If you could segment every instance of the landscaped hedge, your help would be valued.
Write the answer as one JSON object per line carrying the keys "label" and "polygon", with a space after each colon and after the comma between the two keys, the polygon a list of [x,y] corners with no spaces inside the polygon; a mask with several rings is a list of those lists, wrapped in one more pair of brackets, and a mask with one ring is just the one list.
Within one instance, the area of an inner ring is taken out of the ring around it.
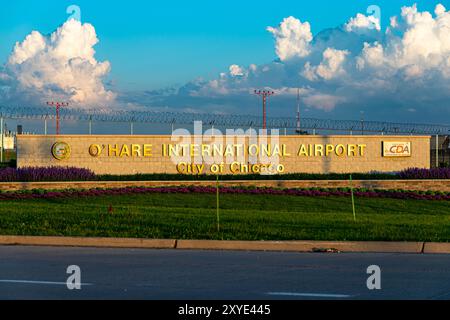
{"label": "landscaped hedge", "polygon": [[[87,197],[110,196],[120,196],[140,194],[216,194],[217,189],[213,187],[197,186],[178,187],[133,187],[110,189],[72,190],[59,191],[45,190],[40,189],[36,190],[26,190],[14,192],[0,192],[0,200],[50,199]],[[336,189],[328,188],[290,189],[239,187],[220,187],[220,194],[227,194],[260,195],[315,197],[351,197],[351,192],[350,188],[340,188]],[[450,201],[450,194],[449,192],[388,190],[380,190],[354,189],[354,195],[358,197],[369,198],[386,198],[424,200],[445,201]]]}
{"label": "landscaped hedge", "polygon": [[[216,176],[208,175],[191,175],[169,174],[148,174],[126,175],[96,175],[91,171],[87,169],[67,167],[49,167],[47,168],[23,168],[19,169],[11,168],[4,168],[0,169],[0,182],[43,182],[66,181],[200,181],[216,180]],[[450,168],[437,168],[435,169],[410,169],[396,173],[381,173],[375,172],[363,174],[359,173],[352,174],[353,180],[376,180],[415,179],[450,179]],[[313,174],[299,173],[297,174],[273,175],[226,175],[220,176],[220,180],[306,180],[348,180],[351,174]]]}
{"label": "landscaped hedge", "polygon": [[442,167],[443,168],[421,169],[416,168],[408,169],[406,170],[398,173],[398,177],[401,179],[450,179],[450,168]]}
{"label": "landscaped hedge", "polygon": [[[260,175],[256,174],[246,175],[221,175],[219,179],[223,181],[250,180],[348,180],[351,174],[315,174],[297,173],[295,174],[271,175]],[[97,176],[97,179],[101,181],[208,181],[217,179],[216,175],[191,175],[169,174],[139,174],[137,175],[124,175],[120,176],[114,175],[103,175]],[[397,178],[395,174],[378,173],[369,173],[365,174],[357,173],[352,175],[354,180],[382,180],[395,179]]]}
{"label": "landscaped hedge", "polygon": [[86,169],[69,167],[59,167],[37,168],[23,168],[19,169],[13,168],[6,168],[0,169],[0,182],[37,182],[70,181],[86,181],[95,180],[96,178],[95,174],[91,171]]}

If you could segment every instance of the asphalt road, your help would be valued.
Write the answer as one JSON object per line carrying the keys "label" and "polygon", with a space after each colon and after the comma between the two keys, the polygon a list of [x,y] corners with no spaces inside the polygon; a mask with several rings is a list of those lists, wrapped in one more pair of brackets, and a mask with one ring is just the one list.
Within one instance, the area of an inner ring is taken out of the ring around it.
{"label": "asphalt road", "polygon": [[[212,299],[242,300],[289,299],[338,299],[342,300],[363,299],[450,299],[450,255],[368,254],[303,254],[298,253],[207,251],[105,249],[83,248],[14,247],[0,247],[0,299],[142,299],[146,300],[175,299],[189,300]],[[78,265],[81,270],[81,290],[69,290],[65,282],[69,276],[66,272],[69,265]],[[368,276],[367,269],[369,265],[378,265],[381,269],[381,290],[368,290],[366,284]]]}

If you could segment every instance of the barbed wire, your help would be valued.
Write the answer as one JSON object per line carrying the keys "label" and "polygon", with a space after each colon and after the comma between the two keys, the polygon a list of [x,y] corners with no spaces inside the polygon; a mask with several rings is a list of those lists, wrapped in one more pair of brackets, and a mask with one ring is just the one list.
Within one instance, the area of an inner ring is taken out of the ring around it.
{"label": "barbed wire", "polygon": [[[60,120],[108,122],[126,122],[160,124],[191,125],[196,121],[201,121],[206,125],[231,128],[261,128],[263,121],[262,117],[251,115],[208,114],[200,113],[144,111],[117,111],[104,108],[94,109],[85,109],[65,108],[60,111]],[[373,121],[340,120],[303,118],[301,130],[320,130],[352,132],[363,131],[369,133],[401,134],[434,135],[450,135],[450,125],[446,125],[411,123],[400,123]],[[55,119],[55,108],[47,107],[10,107],[0,106],[0,115],[5,118],[34,120]],[[267,127],[271,129],[297,129],[297,120],[293,117],[275,117],[267,119]]]}

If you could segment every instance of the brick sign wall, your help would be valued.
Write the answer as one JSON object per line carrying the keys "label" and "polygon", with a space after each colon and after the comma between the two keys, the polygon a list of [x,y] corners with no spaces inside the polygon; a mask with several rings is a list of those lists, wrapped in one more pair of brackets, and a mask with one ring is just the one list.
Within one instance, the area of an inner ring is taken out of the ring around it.
{"label": "brick sign wall", "polygon": [[169,173],[202,174],[289,173],[301,172],[308,173],[329,173],[368,172],[372,171],[391,172],[413,167],[430,168],[430,137],[418,136],[315,136],[245,137],[232,137],[217,138],[209,136],[178,137],[162,136],[40,136],[22,135],[17,138],[18,167],[39,166],[70,166],[88,168],[99,174]]}

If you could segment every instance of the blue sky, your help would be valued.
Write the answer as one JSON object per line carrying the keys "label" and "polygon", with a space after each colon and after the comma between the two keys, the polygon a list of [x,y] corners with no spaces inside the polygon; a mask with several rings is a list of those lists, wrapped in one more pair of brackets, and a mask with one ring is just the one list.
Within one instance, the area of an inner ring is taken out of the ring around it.
{"label": "blue sky", "polygon": [[[2,3],[0,11],[0,103],[11,105],[40,105],[49,99],[64,99],[79,107],[149,108],[192,112],[260,114],[259,100],[251,93],[256,89],[266,88],[277,91],[268,115],[292,115],[299,87],[305,115],[318,118],[356,119],[363,110],[368,119],[423,122],[447,122],[450,117],[450,42],[449,38],[450,4],[448,0],[379,0],[251,1],[234,0],[222,1],[199,0],[191,1],[66,1],[42,0]],[[381,10],[381,28],[371,28],[372,19],[366,8],[376,4]],[[81,8],[81,23],[68,21],[66,10],[71,4]],[[96,35],[100,42],[91,50]],[[398,18],[391,26],[390,17]],[[21,44],[12,52],[16,41]],[[55,38],[43,37],[52,34]],[[28,35],[31,41],[24,41]]]}
{"label": "blue sky", "polygon": [[351,0],[329,1],[324,0],[308,1],[238,1],[234,0],[220,1],[201,0],[189,1],[104,1],[100,0],[58,1],[51,0],[29,1],[2,2],[0,13],[0,63],[5,62],[16,41],[22,41],[31,30],[37,30],[44,34],[52,32],[67,19],[66,8],[73,3],[81,7],[82,21],[91,23],[95,26],[100,43],[95,47],[98,59],[111,61],[112,68],[110,76],[119,88],[130,90],[155,89],[177,84],[182,84],[197,77],[211,78],[226,70],[230,64],[248,65],[252,63],[261,64],[270,62],[275,56],[272,36],[266,30],[266,26],[277,26],[283,18],[292,15],[301,20],[310,22],[313,34],[327,28],[335,27],[343,23],[358,12],[364,13],[369,4],[378,4],[382,10],[382,24],[387,25],[390,16],[398,14],[401,6],[418,2],[421,9],[432,10],[438,1],[407,1],[391,0],[381,1]]}

